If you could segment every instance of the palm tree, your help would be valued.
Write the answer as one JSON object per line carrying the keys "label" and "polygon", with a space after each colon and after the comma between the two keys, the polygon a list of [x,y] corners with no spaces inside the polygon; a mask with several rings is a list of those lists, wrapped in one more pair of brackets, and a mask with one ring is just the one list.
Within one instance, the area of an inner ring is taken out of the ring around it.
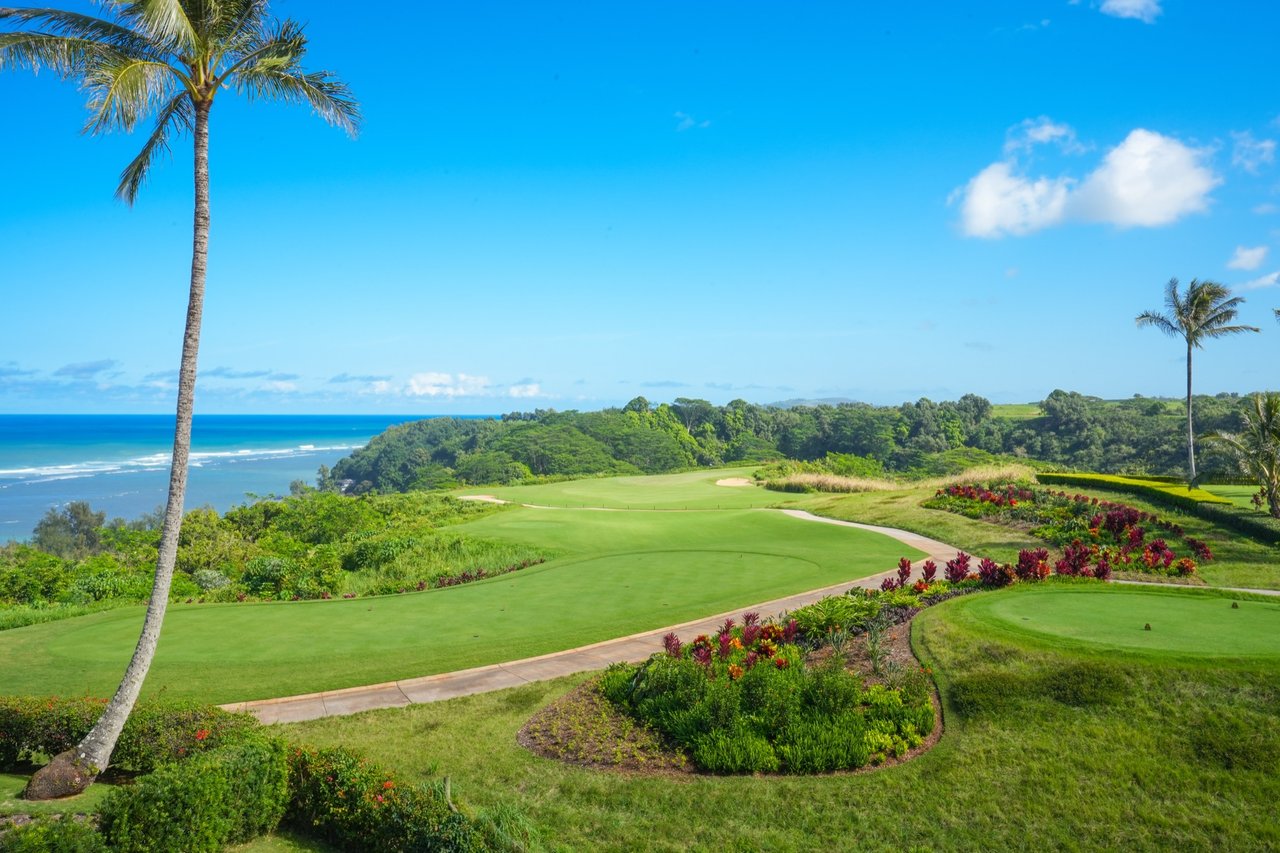
{"label": "palm tree", "polygon": [[86,132],[129,131],[154,114],[155,124],[141,150],[121,174],[116,196],[132,205],[158,155],[168,152],[171,139],[189,131],[194,139],[194,225],[189,300],[182,350],[171,473],[152,592],[138,643],[119,686],[95,727],[76,747],[56,757],[33,777],[25,796],[35,799],[63,796],[83,790],[106,767],[153,658],[170,591],[184,504],[210,223],[209,182],[209,119],[217,95],[226,88],[251,98],[308,104],[325,120],[354,134],[360,112],[347,87],[328,72],[307,73],[300,66],[308,45],[299,24],[270,18],[265,0],[103,0],[108,16],[103,18],[54,9],[0,8],[0,20],[12,23],[15,29],[0,34],[0,68],[49,69],[80,84],[88,93]]}
{"label": "palm tree", "polygon": [[1196,481],[1192,400],[1192,361],[1193,349],[1203,347],[1204,340],[1247,331],[1260,332],[1257,327],[1230,324],[1236,319],[1238,306],[1245,301],[1240,297],[1231,297],[1229,289],[1218,282],[1192,280],[1184,295],[1179,292],[1178,278],[1171,278],[1166,286],[1165,301],[1167,313],[1143,312],[1135,318],[1138,327],[1153,326],[1173,337],[1183,337],[1187,348],[1186,362],[1187,384],[1186,401],[1187,423],[1188,487],[1193,487]]}
{"label": "palm tree", "polygon": [[1205,441],[1227,447],[1236,457],[1242,470],[1258,482],[1266,499],[1270,516],[1280,519],[1280,393],[1268,392],[1254,395],[1252,409],[1244,414],[1245,427],[1241,433],[1210,432],[1203,436]]}

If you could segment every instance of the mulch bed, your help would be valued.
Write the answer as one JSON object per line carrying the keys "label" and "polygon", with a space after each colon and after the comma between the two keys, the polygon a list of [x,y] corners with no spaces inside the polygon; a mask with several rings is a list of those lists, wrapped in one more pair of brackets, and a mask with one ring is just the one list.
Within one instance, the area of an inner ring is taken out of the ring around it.
{"label": "mulch bed", "polygon": [[[669,744],[662,734],[623,713],[604,697],[594,677],[537,712],[517,733],[517,743],[539,756],[570,764],[631,775],[685,776],[704,775],[683,752]],[[884,631],[882,642],[887,667],[920,668],[910,644],[910,620],[919,609],[902,608],[899,614],[884,613],[897,623]],[[826,775],[848,775],[872,772],[903,763],[931,749],[940,739],[944,727],[941,706],[936,686],[931,695],[935,719],[934,729],[919,746],[896,758],[888,758],[880,764]],[[871,683],[882,683],[883,679],[874,672],[864,639],[851,640],[844,648],[847,668]],[[828,646],[809,654],[806,664],[819,664],[834,654]]]}

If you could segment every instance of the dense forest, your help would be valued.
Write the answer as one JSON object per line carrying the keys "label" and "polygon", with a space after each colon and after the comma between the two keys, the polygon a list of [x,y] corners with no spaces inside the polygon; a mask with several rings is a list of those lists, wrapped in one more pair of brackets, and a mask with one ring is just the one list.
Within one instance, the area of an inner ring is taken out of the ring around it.
{"label": "dense forest", "polygon": [[[1185,460],[1185,412],[1180,402],[1140,397],[1112,402],[1057,389],[1041,402],[1035,417],[1005,416],[982,397],[968,394],[955,401],[936,402],[926,399],[891,407],[864,404],[764,406],[737,400],[721,407],[700,399],[681,398],[655,406],[640,396],[622,408],[591,412],[541,410],[489,420],[430,419],[393,427],[319,476],[320,488],[355,493],[400,491],[603,474],[659,473],[704,466],[783,459],[812,460],[838,458],[848,474],[910,477],[946,474],[957,466],[1003,456],[1034,460],[1058,467],[1109,473],[1179,475]],[[1237,430],[1246,399],[1234,394],[1195,397],[1197,431]],[[1235,476],[1234,462],[1205,447],[1199,455],[1204,476]]]}

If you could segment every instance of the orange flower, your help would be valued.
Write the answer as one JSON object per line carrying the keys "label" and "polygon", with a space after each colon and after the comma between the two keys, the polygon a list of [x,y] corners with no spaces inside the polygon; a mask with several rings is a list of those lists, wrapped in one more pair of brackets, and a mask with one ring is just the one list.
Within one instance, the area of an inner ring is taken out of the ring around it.
{"label": "orange flower", "polygon": [[208,729],[198,729],[195,734],[195,739],[198,741],[203,741],[208,737],[210,733]]}
{"label": "orange flower", "polygon": [[728,670],[731,680],[735,680],[741,677],[743,673],[743,668],[735,664],[734,665],[730,665]]}
{"label": "orange flower", "polygon": [[392,780],[388,780],[383,783],[383,790],[394,788],[394,783]]}

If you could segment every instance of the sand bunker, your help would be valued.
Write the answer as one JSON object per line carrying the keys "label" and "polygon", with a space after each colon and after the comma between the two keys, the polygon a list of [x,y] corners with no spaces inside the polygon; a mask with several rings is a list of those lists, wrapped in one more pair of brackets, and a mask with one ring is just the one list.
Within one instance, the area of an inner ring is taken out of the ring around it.
{"label": "sand bunker", "polygon": [[743,477],[722,478],[716,482],[716,486],[731,487],[748,487],[754,485],[754,480]]}
{"label": "sand bunker", "polygon": [[504,504],[509,502],[492,495],[467,495],[465,496],[459,496],[458,500],[469,501],[476,501],[500,504]]}

